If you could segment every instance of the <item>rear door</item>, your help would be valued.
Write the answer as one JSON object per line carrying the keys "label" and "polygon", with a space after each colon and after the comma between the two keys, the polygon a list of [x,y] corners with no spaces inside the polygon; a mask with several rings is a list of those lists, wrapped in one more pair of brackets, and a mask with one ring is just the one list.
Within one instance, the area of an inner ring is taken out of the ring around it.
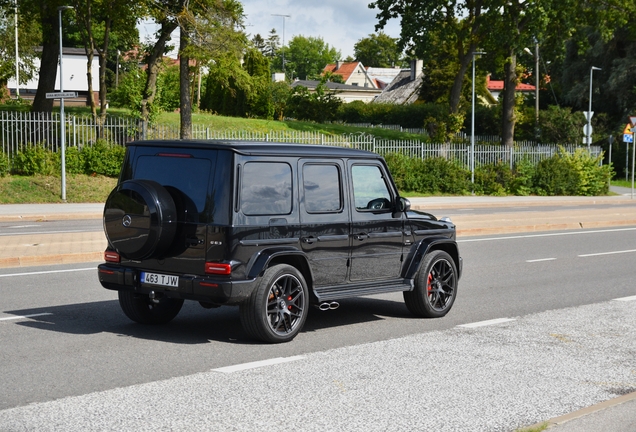
{"label": "rear door", "polygon": [[396,200],[396,193],[391,186],[390,179],[384,166],[378,161],[348,161],[348,171],[351,182],[351,210],[352,214],[351,237],[351,261],[350,278],[352,282],[368,280],[394,279],[400,276],[402,260],[404,214],[401,212],[395,214],[399,217],[394,217],[394,204]]}
{"label": "rear door", "polygon": [[350,243],[349,208],[345,201],[345,166],[343,160],[333,159],[324,160],[318,159],[301,159],[298,163],[301,228],[301,247],[309,258],[314,277],[315,287],[338,285],[346,283]]}

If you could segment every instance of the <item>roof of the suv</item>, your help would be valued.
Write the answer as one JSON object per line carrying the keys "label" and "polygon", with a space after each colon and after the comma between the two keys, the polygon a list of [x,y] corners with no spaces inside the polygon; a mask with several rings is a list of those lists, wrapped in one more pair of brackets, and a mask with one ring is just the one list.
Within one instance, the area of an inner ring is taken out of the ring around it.
{"label": "roof of the suv", "polygon": [[374,153],[368,151],[328,145],[316,145],[291,143],[240,141],[207,140],[150,140],[146,141],[135,141],[125,144],[128,146],[141,146],[166,147],[184,149],[190,148],[221,149],[230,150],[240,154],[249,155],[268,155],[291,156],[325,156],[379,158],[381,157]]}

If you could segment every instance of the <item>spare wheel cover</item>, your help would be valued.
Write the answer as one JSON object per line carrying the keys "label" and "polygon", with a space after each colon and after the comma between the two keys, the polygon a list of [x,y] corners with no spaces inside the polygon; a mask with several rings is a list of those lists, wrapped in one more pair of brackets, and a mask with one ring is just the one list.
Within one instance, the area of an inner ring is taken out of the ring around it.
{"label": "spare wheel cover", "polygon": [[106,202],[104,212],[104,228],[108,242],[122,257],[138,260],[159,256],[168,249],[175,236],[177,221],[176,207],[173,199],[166,189],[157,182],[149,180],[127,180],[118,185],[110,194]]}

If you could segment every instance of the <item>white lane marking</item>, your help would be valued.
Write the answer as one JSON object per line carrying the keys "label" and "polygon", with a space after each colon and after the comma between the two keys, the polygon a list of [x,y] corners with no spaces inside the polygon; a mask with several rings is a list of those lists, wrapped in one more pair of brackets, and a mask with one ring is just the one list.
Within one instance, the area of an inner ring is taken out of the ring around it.
{"label": "white lane marking", "polygon": [[0,274],[0,278],[5,277],[25,276],[34,275],[48,274],[57,273],[74,272],[92,270],[96,270],[96,267],[89,268],[72,269],[62,270],[43,271],[35,272],[16,273],[10,274]]}
{"label": "white lane marking", "polygon": [[636,301],[636,294],[635,296],[631,296],[619,298],[613,299],[613,301],[620,301],[625,302],[632,301]]}
{"label": "white lane marking", "polygon": [[293,357],[279,358],[275,358],[247,363],[230,366],[214,369],[211,370],[213,371],[225,373],[229,373],[262,367],[272,365],[280,364],[304,359],[307,358],[304,356],[291,356]]}
{"label": "white lane marking", "polygon": [[543,259],[526,260],[527,263],[541,262],[545,261],[549,261],[556,260],[556,258],[541,258]]}
{"label": "white lane marking", "polygon": [[40,227],[40,225],[22,225],[18,226],[10,226],[6,228],[13,229],[27,228],[36,227]]}
{"label": "white lane marking", "polygon": [[597,253],[587,254],[583,254],[577,256],[579,257],[590,257],[594,256],[611,255],[616,254],[631,253],[636,252],[636,249],[632,250],[616,251]]}
{"label": "white lane marking", "polygon": [[94,232],[99,232],[96,230],[82,229],[84,230],[74,230],[52,231],[42,231],[38,232],[34,231],[24,232],[0,233],[0,236],[6,236],[29,235],[35,235],[54,234],[71,233]]}
{"label": "white lane marking", "polygon": [[547,237],[556,236],[575,235],[588,234],[601,233],[614,232],[635,231],[636,228],[622,228],[620,229],[599,230],[581,231],[550,233],[541,234],[523,235],[517,236],[497,237],[477,239],[465,239],[457,240],[457,243],[466,242],[495,241],[498,240],[521,239],[530,238]]}
{"label": "white lane marking", "polygon": [[497,318],[499,319],[495,319],[477,322],[460,325],[456,326],[458,327],[467,328],[474,328],[487,326],[499,324],[508,322],[515,321],[515,319],[509,318]]}
{"label": "white lane marking", "polygon": [[4,318],[0,318],[0,321],[16,320],[21,319],[36,317],[41,316],[54,315],[51,313],[39,313],[37,314],[33,314],[21,316],[8,317]]}

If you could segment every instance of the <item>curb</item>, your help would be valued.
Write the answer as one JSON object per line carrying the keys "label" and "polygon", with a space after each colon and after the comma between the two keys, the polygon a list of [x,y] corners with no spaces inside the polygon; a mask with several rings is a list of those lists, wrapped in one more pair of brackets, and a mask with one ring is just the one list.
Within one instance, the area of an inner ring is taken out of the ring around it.
{"label": "curb", "polygon": [[104,213],[64,213],[62,214],[43,214],[39,215],[35,214],[21,215],[0,215],[0,222],[19,222],[21,221],[36,222],[70,220],[102,219]]}
{"label": "curb", "polygon": [[548,231],[557,230],[576,230],[581,229],[636,225],[636,220],[617,220],[619,221],[581,222],[576,222],[556,224],[542,224],[519,226],[503,226],[488,228],[477,228],[457,229],[457,237],[464,237],[499,234],[505,234]]}
{"label": "curb", "polygon": [[616,398],[605,401],[589,407],[584,408],[574,412],[557,417],[525,427],[518,429],[518,432],[522,432],[530,430],[535,430],[543,428],[548,429],[568,422],[606,409],[615,406],[619,405],[632,400],[636,400],[636,391]]}
{"label": "curb", "polygon": [[42,265],[49,265],[72,264],[90,262],[103,262],[103,251],[99,252],[74,253],[66,254],[59,254],[32,256],[25,256],[6,258],[0,258],[0,268],[28,267]]}

